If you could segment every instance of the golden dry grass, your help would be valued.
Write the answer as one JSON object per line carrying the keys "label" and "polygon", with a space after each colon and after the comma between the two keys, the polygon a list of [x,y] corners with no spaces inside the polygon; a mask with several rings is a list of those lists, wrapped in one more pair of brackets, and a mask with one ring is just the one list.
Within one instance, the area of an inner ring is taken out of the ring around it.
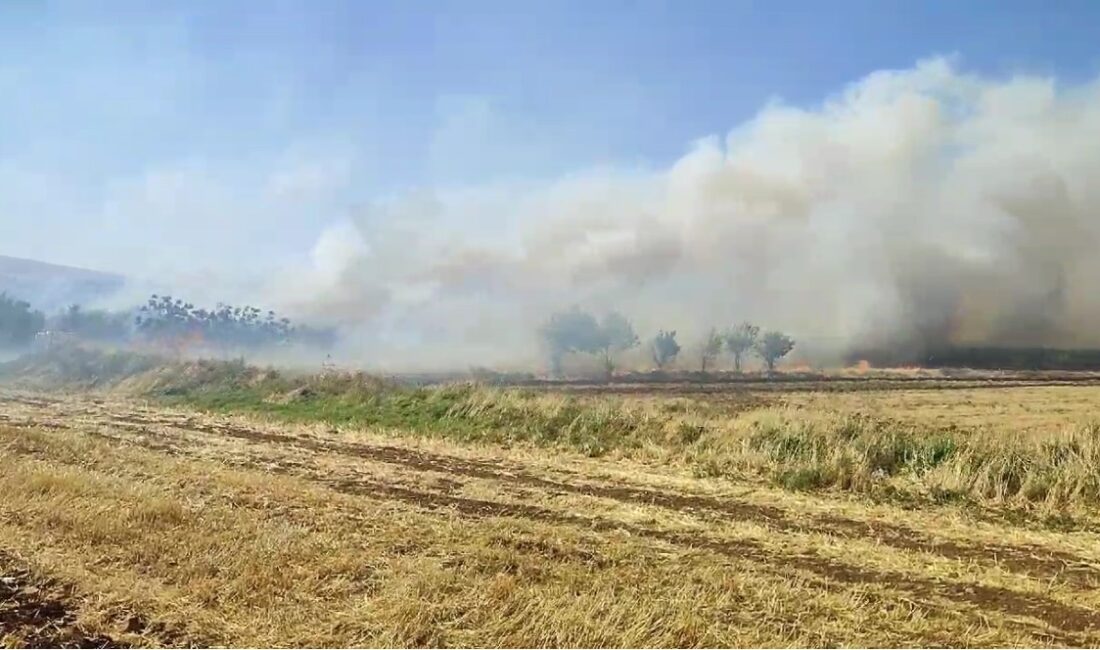
{"label": "golden dry grass", "polygon": [[[800,394],[744,411],[682,398],[640,397],[605,403],[610,415],[664,418],[646,439],[598,457],[528,440],[456,440],[384,427],[278,424],[269,418],[204,414],[104,396],[45,397],[8,394],[0,402],[0,573],[17,568],[65,586],[65,600],[81,633],[137,645],[324,646],[394,645],[562,646],[1093,645],[1100,643],[1100,542],[1089,508],[1079,508],[1074,531],[986,516],[999,508],[870,499],[850,491],[791,492],[756,474],[742,443],[756,421],[829,422],[881,406],[883,416],[924,418],[925,410],[905,411],[923,395],[846,396],[837,402]],[[1072,417],[1061,411],[1060,387],[1030,394],[1031,408],[1048,413],[1045,425],[1027,429],[1026,441],[1084,426],[1089,415],[1082,395]],[[742,463],[738,470],[700,477],[692,451]],[[561,409],[560,395],[513,397],[516,408]],[[985,395],[941,391],[961,414]],[[673,444],[692,421],[707,425],[698,439]],[[19,646],[23,630],[13,628],[5,642]]]}
{"label": "golden dry grass", "polygon": [[784,403],[808,411],[832,410],[859,411],[937,427],[944,426],[966,427],[1017,432],[1055,433],[1100,420],[1097,406],[1100,402],[1100,385],[1026,386],[988,389],[855,391],[835,394],[809,393],[785,395]]}

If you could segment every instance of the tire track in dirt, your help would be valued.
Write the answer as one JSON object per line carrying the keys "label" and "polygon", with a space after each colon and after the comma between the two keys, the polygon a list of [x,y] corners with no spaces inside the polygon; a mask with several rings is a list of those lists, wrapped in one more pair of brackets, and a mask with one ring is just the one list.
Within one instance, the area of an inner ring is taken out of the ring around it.
{"label": "tire track in dirt", "polygon": [[[95,411],[82,411],[82,415],[108,420],[115,423],[141,426],[158,425],[209,435],[226,436],[258,443],[291,445],[317,452],[328,453],[386,463],[421,471],[431,471],[529,486],[560,494],[575,494],[667,509],[691,515],[703,513],[758,523],[782,532],[805,532],[831,534],[846,539],[867,538],[898,550],[927,553],[948,559],[998,565],[1011,572],[1020,573],[1044,580],[1060,580],[1075,586],[1094,587],[1100,582],[1100,571],[1093,561],[1068,553],[1030,545],[976,544],[934,539],[902,525],[854,520],[834,515],[822,515],[794,518],[779,508],[724,498],[668,492],[630,486],[564,482],[533,475],[520,468],[497,462],[475,460],[390,446],[343,442],[278,434],[233,425],[197,422],[189,416],[183,421],[148,415],[119,415]],[[41,405],[57,404],[44,400]],[[42,422],[43,427],[57,426]]]}
{"label": "tire track in dirt", "polygon": [[292,445],[318,452],[335,454],[401,466],[420,471],[430,471],[535,487],[552,492],[574,494],[666,509],[689,514],[708,513],[761,524],[782,532],[804,532],[832,534],[846,539],[867,538],[898,550],[929,553],[948,559],[998,564],[1009,571],[1030,575],[1043,580],[1062,580],[1072,585],[1093,587],[1100,582],[1100,572],[1090,561],[1072,554],[1034,546],[993,544],[974,545],[930,538],[901,525],[853,520],[834,515],[794,518],[780,508],[706,496],[660,491],[638,487],[563,482],[532,475],[519,468],[508,467],[501,463],[468,459],[390,446],[343,442],[278,434],[235,426],[191,423],[185,426],[178,421],[127,416],[109,416],[112,422],[141,425],[164,425],[205,434],[227,436],[259,443]]}
{"label": "tire track in dirt", "polygon": [[[1045,630],[1028,630],[1070,645],[1082,644],[1075,634],[1100,629],[1100,612],[1065,604],[1049,598],[975,583],[948,583],[913,577],[903,573],[865,569],[816,555],[783,553],[751,540],[722,540],[649,528],[612,520],[568,514],[528,504],[511,504],[423,491],[374,481],[327,478],[300,473],[287,468],[256,463],[248,468],[278,473],[318,483],[340,493],[376,499],[395,501],[434,511],[450,510],[471,518],[504,517],[529,520],[590,530],[597,533],[623,532],[634,537],[653,540],[691,550],[702,550],[768,567],[783,567],[809,572],[827,583],[885,585],[919,599],[943,599],[972,606],[976,611],[991,610],[1010,616],[1034,618],[1054,628],[1071,634],[1060,634]],[[925,603],[936,609],[935,603]]]}
{"label": "tire track in dirt", "polygon": [[[504,504],[466,499],[457,508],[452,500],[440,505],[434,493],[395,488],[390,484],[374,483],[382,493],[371,492],[367,482],[351,481],[334,482],[321,476],[297,473],[290,467],[252,460],[223,458],[221,462],[233,469],[274,473],[313,483],[336,492],[382,501],[391,500],[420,508],[430,512],[456,512],[469,518],[492,517],[531,518],[597,532],[620,531],[629,533],[647,530],[606,520],[592,520],[527,506],[514,507]],[[545,542],[505,539],[496,540],[521,552],[534,552],[564,561],[577,561],[595,568],[605,568],[613,563],[591,551],[565,552],[551,547],[548,553]],[[790,577],[783,564],[775,564],[776,554],[759,552],[757,544],[720,543],[720,547],[703,548],[735,559],[746,560],[745,549],[752,551],[751,559],[757,562],[755,569],[786,578]],[[209,458],[188,453],[179,447],[146,438],[119,437],[94,430],[79,430],[84,434],[115,444],[119,443],[162,453],[171,457],[205,460]],[[1059,643],[1065,645],[1083,645],[1082,641],[1072,636],[1017,622],[1016,626],[1044,643]],[[907,593],[905,600],[928,611],[950,616],[966,616],[965,611]],[[811,576],[803,574],[798,581],[827,593],[846,583],[828,579],[817,574]],[[869,602],[894,604],[897,598],[887,593],[867,592],[860,595]],[[938,637],[923,637],[915,644],[930,647],[952,647],[954,643]],[[674,545],[678,540],[666,536],[653,539]],[[31,456],[44,460],[50,459],[46,453],[30,452]],[[698,544],[687,544],[688,552],[699,549]],[[770,559],[763,564],[761,558]]]}
{"label": "tire track in dirt", "polygon": [[[472,517],[513,517],[584,528],[600,533],[620,531],[636,537],[652,539],[681,547],[710,551],[717,554],[770,566],[779,565],[812,573],[828,582],[885,585],[921,598],[941,598],[970,605],[979,610],[994,610],[1010,616],[1024,616],[1037,619],[1055,628],[1073,633],[1088,632],[1100,628],[1100,612],[1063,603],[1046,597],[976,583],[947,583],[912,577],[903,573],[865,569],[812,554],[798,555],[778,552],[751,540],[718,540],[669,531],[657,530],[610,520],[571,515],[525,504],[510,504],[431,493],[369,481],[328,480],[318,477],[317,481],[343,493],[396,500],[429,509],[447,508]],[[1060,641],[1077,643],[1081,641],[1070,636],[1052,635]]]}
{"label": "tire track in dirt", "polygon": [[[222,459],[226,465],[289,476],[319,484],[340,493],[380,500],[396,501],[431,511],[451,511],[470,518],[507,517],[573,527],[598,533],[621,532],[638,538],[653,540],[689,550],[702,550],[771,568],[793,569],[812,574],[826,583],[851,585],[870,584],[889,587],[925,601],[939,599],[972,607],[975,612],[996,611],[1007,616],[1033,618],[1058,631],[1027,626],[1028,632],[1069,645],[1083,645],[1100,626],[1100,612],[1062,602],[1037,594],[1030,594],[1005,588],[968,582],[964,583],[946,582],[912,576],[902,572],[867,569],[811,553],[797,554],[769,548],[754,540],[723,540],[677,532],[648,528],[614,520],[563,513],[534,505],[505,503],[426,491],[363,479],[336,479],[314,473],[303,467],[287,467],[255,459]],[[191,456],[185,449],[151,441],[117,437],[97,432],[85,432],[111,441],[127,443],[174,455]],[[941,608],[933,602],[925,602],[930,607]]]}
{"label": "tire track in dirt", "polygon": [[[778,508],[707,496],[682,494],[635,487],[562,482],[532,475],[517,467],[510,467],[502,463],[465,459],[389,446],[342,442],[277,434],[230,425],[197,423],[191,416],[182,421],[157,417],[154,413],[121,415],[85,410],[80,415],[135,425],[159,425],[211,435],[229,436],[262,443],[289,444],[319,452],[362,458],[423,471],[433,471],[530,486],[561,494],[568,493],[658,507],[689,514],[708,514],[755,522],[782,531],[826,533],[847,539],[866,538],[899,550],[928,553],[947,559],[996,564],[1010,571],[1045,580],[1060,580],[1072,585],[1092,587],[1100,582],[1100,571],[1093,561],[1068,553],[1028,545],[974,544],[932,538],[902,525],[854,520],[832,515],[793,519]],[[37,407],[50,407],[62,402],[58,400],[17,397],[10,400]],[[43,421],[42,427],[58,426]]]}
{"label": "tire track in dirt", "polygon": [[572,515],[526,504],[508,504],[427,492],[372,481],[321,478],[286,472],[291,475],[320,483],[342,493],[396,501],[431,510],[449,509],[470,517],[511,517],[582,528],[598,533],[623,532],[635,537],[650,539],[689,549],[699,549],[740,560],[746,560],[766,566],[781,566],[811,573],[828,583],[888,585],[892,589],[903,591],[919,599],[943,599],[972,606],[979,612],[985,610],[998,611],[1008,616],[1029,617],[1070,634],[1060,634],[1045,630],[1029,630],[1062,643],[1077,645],[1083,642],[1075,633],[1088,633],[1100,628],[1100,612],[1063,603],[1046,597],[975,583],[949,583],[914,577],[903,573],[865,569],[813,554],[794,554],[779,552],[752,540],[720,540],[648,528],[611,520]]}

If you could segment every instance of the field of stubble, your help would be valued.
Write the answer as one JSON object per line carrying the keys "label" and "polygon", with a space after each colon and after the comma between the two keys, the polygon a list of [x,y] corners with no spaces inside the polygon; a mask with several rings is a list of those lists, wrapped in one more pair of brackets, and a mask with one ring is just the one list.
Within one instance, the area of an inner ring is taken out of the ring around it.
{"label": "field of stubble", "polygon": [[1093,425],[1100,385],[1040,385],[876,386],[844,391],[759,389],[538,391],[478,388],[421,390],[429,397],[369,402],[359,417],[346,396],[327,403],[322,388],[276,399],[238,391],[226,400],[212,392],[168,399],[154,391],[0,392],[0,634],[7,645],[452,646],[1060,646],[1100,645],[1100,463],[1100,430]]}

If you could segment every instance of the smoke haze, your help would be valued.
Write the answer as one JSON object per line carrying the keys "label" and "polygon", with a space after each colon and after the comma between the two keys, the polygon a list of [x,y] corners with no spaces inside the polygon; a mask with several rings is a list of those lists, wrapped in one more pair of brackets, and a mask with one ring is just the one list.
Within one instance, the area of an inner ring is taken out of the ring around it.
{"label": "smoke haze", "polygon": [[724,136],[701,139],[669,167],[583,170],[551,180],[423,189],[366,204],[320,236],[308,262],[275,275],[264,291],[265,301],[299,318],[338,326],[344,334],[343,353],[380,367],[437,368],[474,364],[524,366],[540,358],[536,328],[551,312],[575,305],[600,313],[614,308],[631,317],[643,338],[660,328],[677,330],[686,345],[710,328],[746,319],[789,332],[807,348],[840,352],[858,346],[917,350],[944,344],[1083,346],[1100,344],[1100,262],[1094,253],[1100,212],[1100,82],[1066,85],[1045,77],[986,78],[961,72],[948,60],[937,57],[905,70],[874,72],[809,109],[772,102]]}

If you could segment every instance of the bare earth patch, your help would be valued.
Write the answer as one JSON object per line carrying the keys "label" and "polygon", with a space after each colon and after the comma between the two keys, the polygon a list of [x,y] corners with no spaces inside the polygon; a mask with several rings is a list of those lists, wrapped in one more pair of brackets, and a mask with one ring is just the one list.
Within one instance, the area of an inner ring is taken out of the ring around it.
{"label": "bare earth patch", "polygon": [[38,648],[110,648],[127,646],[108,636],[87,631],[76,622],[75,607],[67,601],[69,596],[64,589],[52,581],[36,576],[11,556],[0,551],[0,642],[7,646]]}

